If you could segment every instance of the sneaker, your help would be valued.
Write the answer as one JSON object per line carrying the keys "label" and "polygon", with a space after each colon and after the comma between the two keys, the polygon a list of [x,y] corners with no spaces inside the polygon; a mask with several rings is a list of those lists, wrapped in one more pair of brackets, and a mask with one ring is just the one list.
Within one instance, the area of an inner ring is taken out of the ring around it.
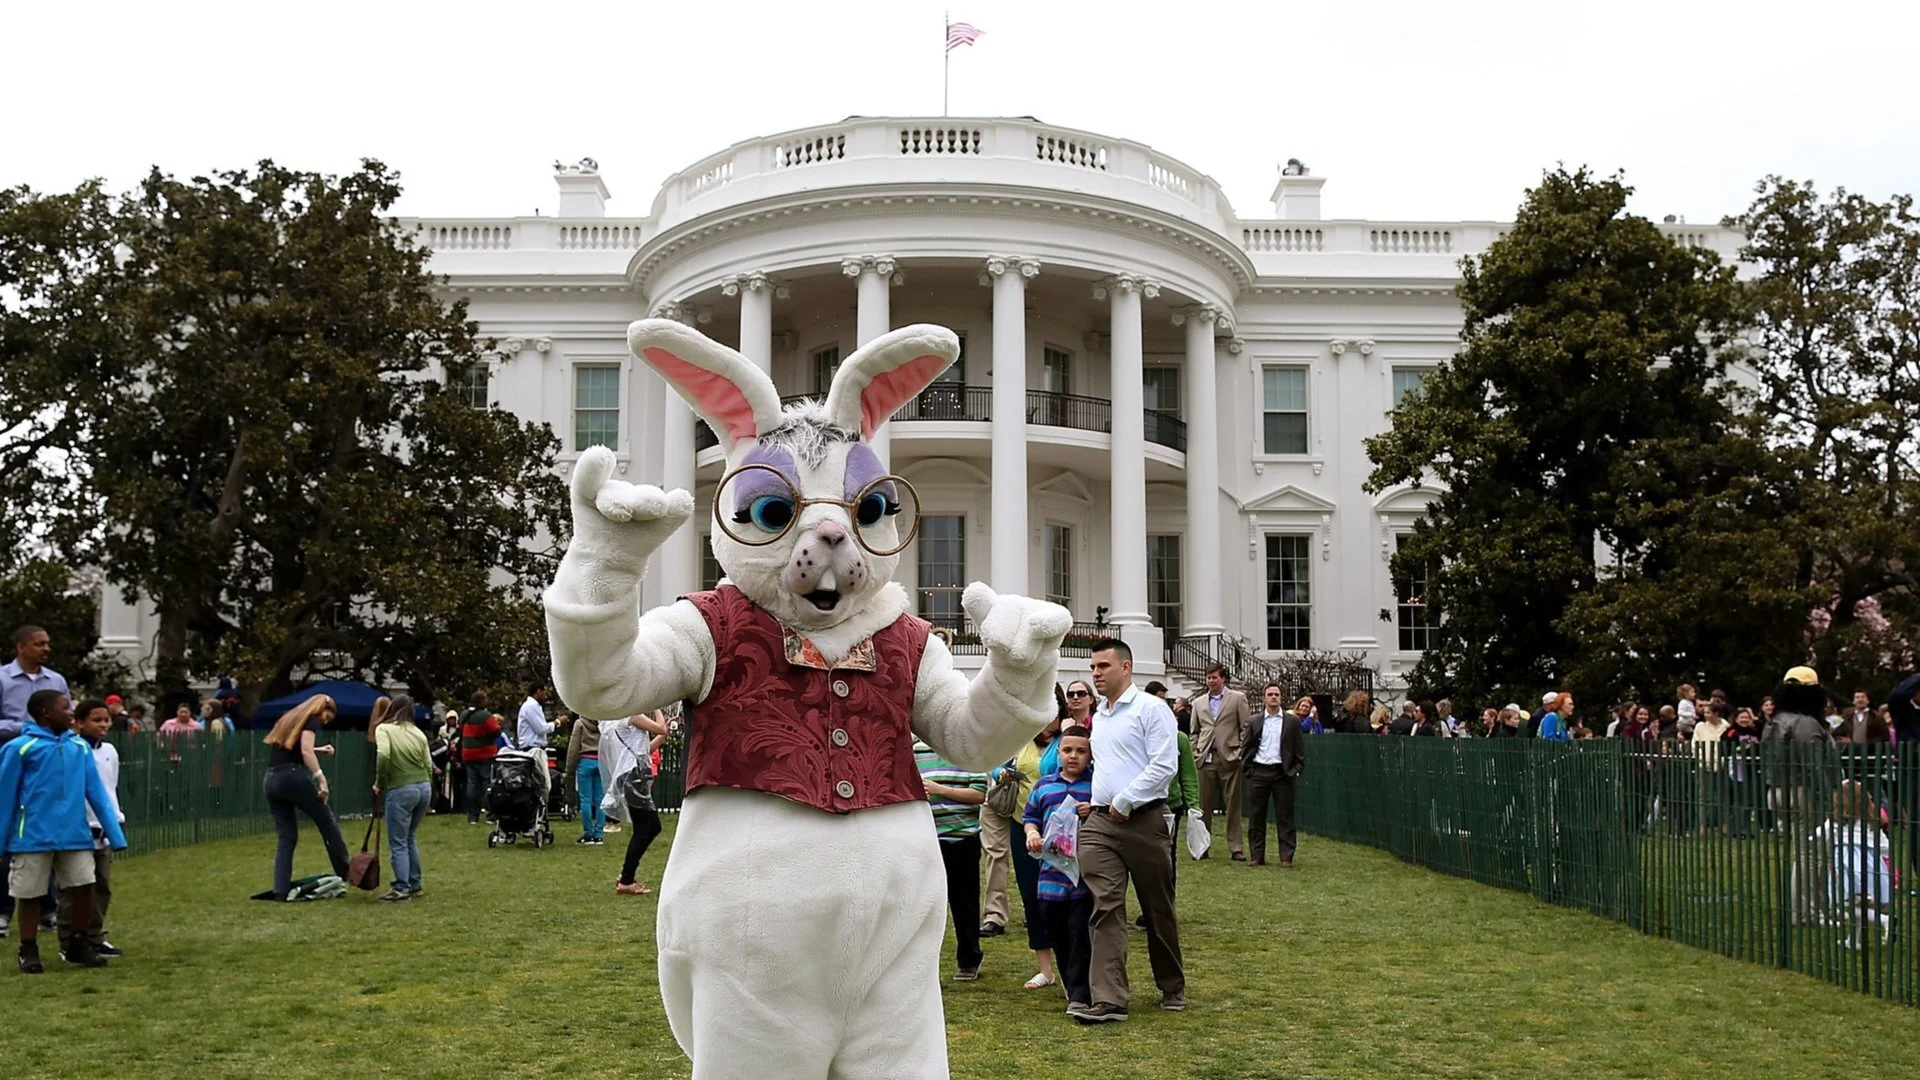
{"label": "sneaker", "polygon": [[1004,924],[989,921],[983,923],[979,930],[979,935],[983,938],[1002,936],[1006,933]]}
{"label": "sneaker", "polygon": [[591,846],[595,842],[591,837],[583,836],[576,840],[576,844],[580,846]]}
{"label": "sneaker", "polygon": [[18,965],[21,972],[25,974],[39,974],[44,973],[44,968],[41,962],[36,942],[23,942],[20,947],[18,958]]}
{"label": "sneaker", "polygon": [[1129,1017],[1125,1007],[1103,1002],[1097,1002],[1091,1005],[1083,1007],[1074,1017],[1083,1024],[1111,1022],[1125,1022]]}
{"label": "sneaker", "polygon": [[107,966],[107,959],[97,954],[86,939],[77,937],[62,943],[59,952],[60,958],[65,962],[80,966],[94,968]]}
{"label": "sneaker", "polygon": [[389,903],[398,903],[412,900],[412,894],[406,891],[398,889],[392,889],[377,898],[382,902]]}
{"label": "sneaker", "polygon": [[98,955],[106,957],[120,957],[124,955],[123,951],[111,943],[106,941],[95,943],[94,950]]}
{"label": "sneaker", "polygon": [[9,928],[10,920],[10,916],[0,915],[0,938],[6,937]]}
{"label": "sneaker", "polygon": [[1163,995],[1160,1002],[1160,1008],[1166,1011],[1175,1012],[1184,1012],[1187,1007],[1184,993]]}
{"label": "sneaker", "polygon": [[1081,1019],[1084,1012],[1088,1007],[1087,1003],[1073,1001],[1069,1001],[1066,1006],[1066,1014],[1070,1017],[1077,1019]]}
{"label": "sneaker", "polygon": [[961,982],[978,981],[980,974],[978,966],[970,968],[959,968],[955,973],[953,977],[954,981]]}

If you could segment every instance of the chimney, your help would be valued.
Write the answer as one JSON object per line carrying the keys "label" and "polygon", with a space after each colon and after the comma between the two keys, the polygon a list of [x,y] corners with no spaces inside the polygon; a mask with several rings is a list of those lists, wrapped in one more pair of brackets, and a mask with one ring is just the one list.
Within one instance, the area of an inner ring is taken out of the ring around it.
{"label": "chimney", "polygon": [[596,161],[590,158],[584,158],[575,165],[567,166],[555,162],[555,179],[560,195],[558,216],[565,218],[601,218],[606,216],[606,201],[611,195],[599,174]]}
{"label": "chimney", "polygon": [[1285,220],[1321,220],[1320,195],[1326,178],[1311,176],[1307,167],[1295,157],[1280,167],[1280,175],[1271,198],[1277,218]]}

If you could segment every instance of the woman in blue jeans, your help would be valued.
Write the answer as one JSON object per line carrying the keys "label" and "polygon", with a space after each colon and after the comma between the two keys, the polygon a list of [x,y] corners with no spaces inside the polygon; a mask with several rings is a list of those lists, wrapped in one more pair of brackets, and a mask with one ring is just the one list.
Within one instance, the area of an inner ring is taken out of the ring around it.
{"label": "woman in blue jeans", "polygon": [[327,804],[330,789],[317,761],[318,754],[334,754],[333,746],[315,747],[315,734],[336,715],[336,703],[328,695],[316,695],[281,717],[265,739],[270,751],[264,786],[268,804],[278,835],[272,896],[283,900],[291,888],[293,857],[299,836],[298,812],[307,814],[319,830],[335,875],[345,878],[350,857],[334,816]]}
{"label": "woman in blue jeans", "polygon": [[410,696],[399,693],[383,710],[377,702],[369,733],[377,748],[374,791],[377,799],[384,793],[384,810],[391,865],[391,889],[379,898],[388,904],[408,901],[421,893],[421,862],[417,834],[430,809],[432,765],[430,744],[421,728],[412,720],[413,706]]}

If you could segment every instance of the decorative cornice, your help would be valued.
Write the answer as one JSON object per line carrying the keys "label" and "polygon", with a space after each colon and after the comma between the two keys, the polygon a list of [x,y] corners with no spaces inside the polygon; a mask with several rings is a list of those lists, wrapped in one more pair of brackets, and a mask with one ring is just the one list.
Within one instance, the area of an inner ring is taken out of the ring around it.
{"label": "decorative cornice", "polygon": [[790,295],[789,283],[783,279],[776,278],[763,271],[752,271],[744,274],[729,275],[721,279],[720,286],[723,295],[731,297],[739,294],[742,290],[753,291],[770,290],[777,299],[787,299]]}
{"label": "decorative cornice", "polygon": [[1175,327],[1183,326],[1190,318],[1203,323],[1215,323],[1224,321],[1224,312],[1218,305],[1202,303],[1177,307],[1171,312],[1171,322]]}
{"label": "decorative cornice", "polygon": [[1372,338],[1352,339],[1335,338],[1330,340],[1329,345],[1333,356],[1338,357],[1344,355],[1350,347],[1356,348],[1361,356],[1369,356],[1374,352],[1375,342]]}
{"label": "decorative cornice", "polygon": [[488,351],[487,355],[501,361],[513,360],[520,354],[530,348],[541,354],[547,354],[552,348],[551,337],[541,336],[526,338],[515,336],[497,339],[496,348]]}
{"label": "decorative cornice", "polygon": [[871,272],[889,280],[892,285],[904,285],[904,274],[898,271],[896,257],[889,254],[867,254],[859,256],[843,258],[841,264],[843,275],[849,278],[858,278],[863,272]]}
{"label": "decorative cornice", "polygon": [[1138,275],[1122,273],[1110,276],[1096,283],[1093,288],[1092,295],[1095,300],[1107,300],[1110,293],[1121,292],[1139,292],[1146,300],[1158,297],[1160,290],[1160,283],[1154,279]]}
{"label": "decorative cornice", "polygon": [[[1068,219],[1150,238],[1192,253],[1218,267],[1236,290],[1251,289],[1257,275],[1249,253],[1220,233],[1156,209],[1080,193],[1059,192],[1037,198],[1023,189],[990,185],[943,185],[937,189],[851,188],[824,198],[820,192],[797,193],[749,204],[738,205],[676,225],[650,237],[628,264],[627,277],[638,289],[646,290],[660,265],[704,241],[752,226],[791,225],[797,215],[860,216],[913,213],[933,208],[944,214],[1006,214]],[[1436,291],[1451,293],[1451,285]],[[964,226],[955,235],[967,235]]]}
{"label": "decorative cornice", "polygon": [[983,269],[979,276],[979,283],[983,286],[989,285],[993,279],[1012,272],[1017,274],[1022,279],[1030,279],[1038,276],[1041,266],[1039,259],[1026,256],[1008,255],[991,255],[985,259]]}
{"label": "decorative cornice", "polygon": [[696,305],[683,301],[667,301],[656,305],[652,313],[654,317],[669,319],[688,325],[703,324],[711,321],[711,309],[701,305]]}
{"label": "decorative cornice", "polygon": [[1232,355],[1240,355],[1244,351],[1245,345],[1244,339],[1237,337],[1230,337],[1226,339],[1226,347],[1228,352]]}

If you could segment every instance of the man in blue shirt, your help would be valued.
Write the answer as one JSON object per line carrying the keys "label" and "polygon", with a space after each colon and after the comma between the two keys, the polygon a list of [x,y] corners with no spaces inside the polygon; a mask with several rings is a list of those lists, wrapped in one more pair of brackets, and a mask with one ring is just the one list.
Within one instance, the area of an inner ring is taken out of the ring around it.
{"label": "man in blue shirt", "polygon": [[[20,737],[28,718],[27,704],[33,694],[41,690],[52,690],[69,695],[69,687],[63,676],[45,666],[50,654],[50,637],[45,629],[36,625],[25,625],[14,631],[13,638],[16,659],[0,668],[0,746]],[[13,913],[14,903],[9,884],[7,859],[0,855],[0,937],[5,935]],[[43,927],[52,929],[53,907],[49,905],[43,908]]]}

